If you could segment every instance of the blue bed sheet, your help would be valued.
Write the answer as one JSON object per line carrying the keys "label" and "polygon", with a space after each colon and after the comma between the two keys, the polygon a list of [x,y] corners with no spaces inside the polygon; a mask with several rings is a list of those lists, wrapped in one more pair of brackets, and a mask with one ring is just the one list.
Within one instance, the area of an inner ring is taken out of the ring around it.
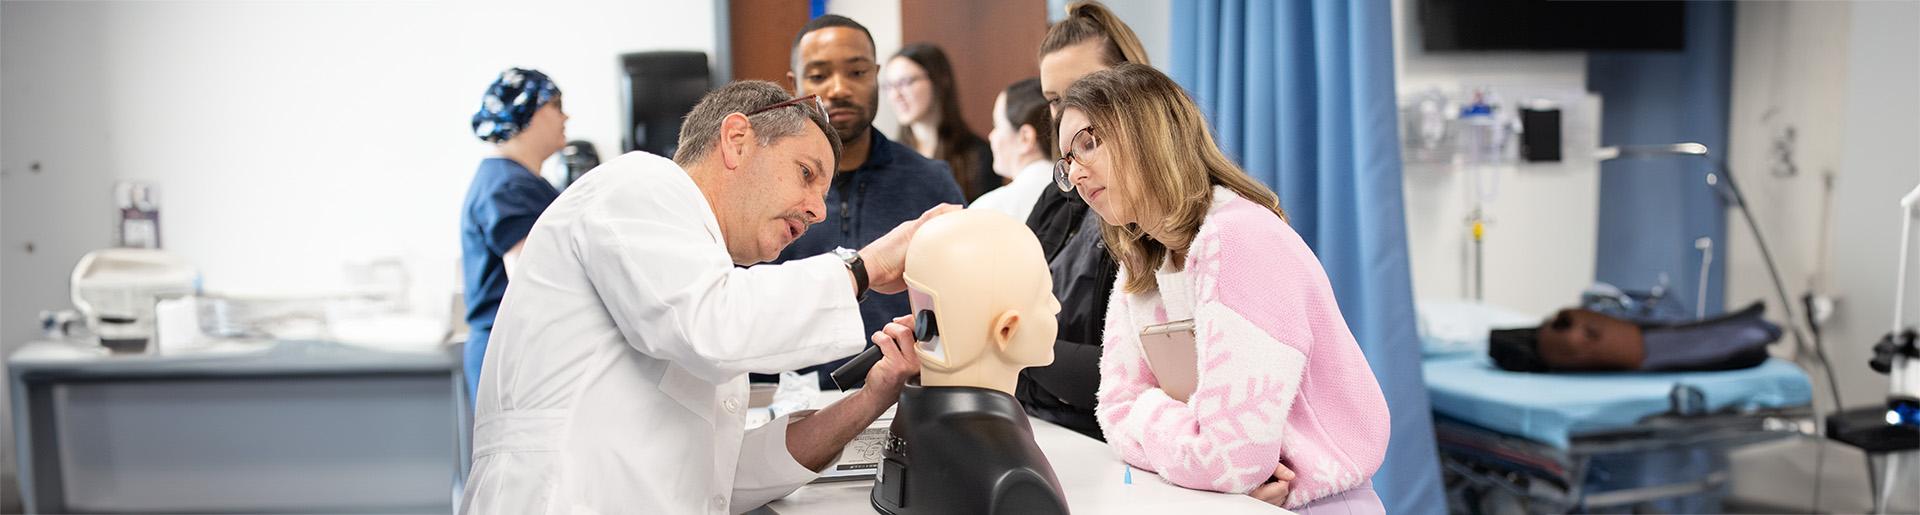
{"label": "blue bed sheet", "polygon": [[1423,363],[1425,378],[1435,412],[1499,432],[1537,441],[1566,449],[1573,434],[1630,427],[1645,417],[1670,411],[1670,394],[1675,384],[1687,384],[1704,394],[1706,410],[1784,408],[1810,405],[1812,393],[1808,375],[1794,364],[1775,358],[1751,369],[1711,372],[1641,373],[1524,373],[1501,370],[1484,354],[1434,357]]}

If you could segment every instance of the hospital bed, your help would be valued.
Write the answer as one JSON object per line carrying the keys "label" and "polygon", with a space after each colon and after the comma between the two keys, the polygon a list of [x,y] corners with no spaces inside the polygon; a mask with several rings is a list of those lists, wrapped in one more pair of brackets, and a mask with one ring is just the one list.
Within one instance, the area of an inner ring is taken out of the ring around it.
{"label": "hospital bed", "polygon": [[1714,372],[1637,373],[1521,373],[1499,369],[1485,353],[1486,328],[1537,325],[1535,318],[1482,307],[1440,303],[1421,303],[1421,330],[1425,355],[1423,371],[1432,407],[1451,513],[1545,513],[1643,511],[1696,513],[1720,511],[1719,502],[1728,489],[1727,452],[1740,446],[1813,432],[1812,389],[1807,373],[1789,361],[1774,359],[1750,369]]}

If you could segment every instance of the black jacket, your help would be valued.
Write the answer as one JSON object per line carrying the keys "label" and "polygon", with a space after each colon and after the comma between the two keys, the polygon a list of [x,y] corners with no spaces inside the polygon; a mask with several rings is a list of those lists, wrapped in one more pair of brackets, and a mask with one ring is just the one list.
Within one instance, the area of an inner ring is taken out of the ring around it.
{"label": "black jacket", "polygon": [[1047,188],[1036,203],[1027,223],[1035,232],[1048,259],[1054,282],[1052,291],[1062,306],[1058,318],[1059,332],[1054,346],[1055,358],[1051,365],[1023,370],[1017,386],[1016,397],[1032,416],[1053,422],[1095,438],[1105,440],[1094,414],[1099,377],[1099,361],[1108,300],[1119,269],[1100,236],[1101,221],[1076,192],[1062,192],[1055,188]]}

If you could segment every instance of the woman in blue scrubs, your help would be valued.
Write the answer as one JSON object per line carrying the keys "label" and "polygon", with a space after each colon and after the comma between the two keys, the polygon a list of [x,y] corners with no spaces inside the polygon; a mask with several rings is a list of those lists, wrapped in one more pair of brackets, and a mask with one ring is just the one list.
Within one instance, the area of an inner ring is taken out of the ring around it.
{"label": "woman in blue scrubs", "polygon": [[558,197],[558,191],[539,175],[543,161],[566,145],[564,125],[568,118],[561,109],[561,92],[544,73],[514,68],[503,71],[489,87],[471,122],[476,137],[495,145],[495,154],[480,162],[462,207],[461,234],[464,291],[470,335],[465,348],[464,371],[470,399],[475,392],[494,319],[522,244],[537,218]]}

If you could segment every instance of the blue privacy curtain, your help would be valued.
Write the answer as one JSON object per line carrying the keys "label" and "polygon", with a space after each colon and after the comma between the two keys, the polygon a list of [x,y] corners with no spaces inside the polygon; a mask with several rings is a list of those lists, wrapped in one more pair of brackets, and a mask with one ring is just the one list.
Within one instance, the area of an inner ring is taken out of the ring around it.
{"label": "blue privacy curtain", "polygon": [[[1668,294],[1691,310],[1704,303],[1708,316],[1723,312],[1728,214],[1712,188],[1704,182],[1711,165],[1697,158],[1611,160],[1601,164],[1595,279],[1631,290],[1651,291],[1665,274]],[[1677,52],[1592,52],[1588,58],[1587,88],[1602,97],[1601,145],[1620,145],[1698,142],[1708,146],[1716,161],[1728,156],[1734,3],[1690,2],[1685,5],[1685,49]],[[1705,299],[1698,299],[1701,257],[1694,244],[1701,237],[1710,238],[1713,245]],[[1756,299],[1735,299],[1735,310]],[[1777,321],[1783,314],[1770,313]]]}
{"label": "blue privacy curtain", "polygon": [[1193,0],[1173,3],[1170,74],[1191,92],[1210,117],[1221,146],[1253,175],[1275,189],[1292,225],[1318,255],[1330,277],[1342,311],[1379,380],[1392,413],[1392,437],[1386,461],[1373,480],[1390,514],[1445,512],[1428,400],[1424,385],[1415,323],[1401,189],[1402,177],[1398,143],[1390,4],[1385,0]]}

